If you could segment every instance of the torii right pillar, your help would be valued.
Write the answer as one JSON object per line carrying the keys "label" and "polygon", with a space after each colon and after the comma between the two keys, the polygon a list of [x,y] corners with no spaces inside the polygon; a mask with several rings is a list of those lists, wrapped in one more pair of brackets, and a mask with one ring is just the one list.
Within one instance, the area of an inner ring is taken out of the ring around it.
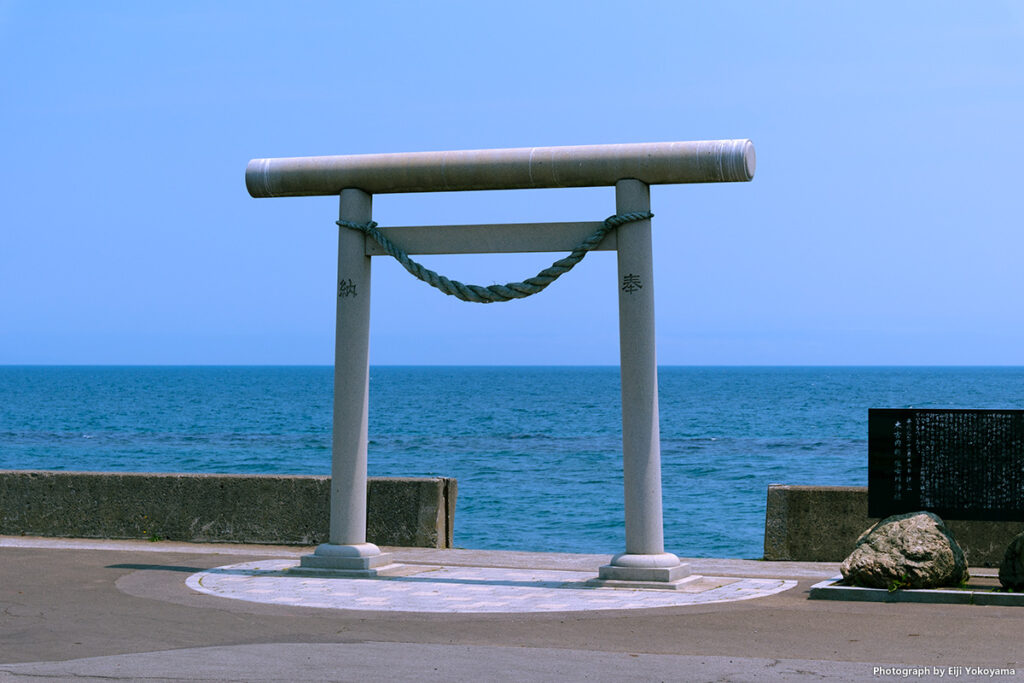
{"label": "torii right pillar", "polygon": [[[647,219],[622,225],[616,231],[618,268],[620,355],[626,550],[612,558],[611,563],[599,568],[598,584],[675,588],[690,575],[689,565],[680,562],[677,556],[664,550],[657,372],[655,333],[651,220]],[[616,182],[616,214],[650,211],[649,185],[634,179],[623,179]]]}

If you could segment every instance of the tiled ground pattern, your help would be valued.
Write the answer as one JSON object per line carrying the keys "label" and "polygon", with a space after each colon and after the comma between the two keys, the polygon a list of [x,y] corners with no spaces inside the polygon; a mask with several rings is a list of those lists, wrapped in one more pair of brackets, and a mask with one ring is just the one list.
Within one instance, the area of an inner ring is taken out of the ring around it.
{"label": "tiled ground pattern", "polygon": [[288,570],[298,566],[295,560],[268,559],[220,567],[190,575],[186,584],[194,590],[222,597],[258,602],[310,607],[359,610],[449,613],[507,613],[637,609],[704,604],[757,598],[788,590],[797,582],[778,579],[725,579],[728,584],[697,592],[588,587],[584,582],[595,577],[595,572],[463,567],[392,566],[395,575],[370,579],[326,577],[290,574]]}

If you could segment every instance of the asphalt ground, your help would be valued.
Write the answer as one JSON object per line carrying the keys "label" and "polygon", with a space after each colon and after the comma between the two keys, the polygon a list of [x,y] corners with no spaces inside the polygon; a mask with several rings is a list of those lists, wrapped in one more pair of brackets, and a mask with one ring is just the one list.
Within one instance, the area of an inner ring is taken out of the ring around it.
{"label": "asphalt ground", "polygon": [[[271,558],[294,559],[311,550],[288,547],[74,540],[0,537],[0,680],[435,681],[621,681],[625,676],[639,681],[890,680],[1015,680],[1024,676],[1024,610],[1019,607],[807,600],[810,586],[839,573],[837,564],[688,559],[694,572],[706,576],[795,580],[795,587],[754,599],[650,608],[528,612],[445,613],[309,607],[234,599],[193,590],[185,582],[205,570]],[[610,556],[390,548],[397,563],[446,567],[595,571]]]}

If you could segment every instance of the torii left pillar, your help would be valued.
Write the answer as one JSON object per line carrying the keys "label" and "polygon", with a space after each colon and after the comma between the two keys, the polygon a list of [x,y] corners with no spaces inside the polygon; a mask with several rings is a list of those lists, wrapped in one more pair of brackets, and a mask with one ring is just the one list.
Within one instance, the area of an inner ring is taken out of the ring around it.
{"label": "torii left pillar", "polygon": [[[369,334],[371,259],[366,253],[364,233],[339,227],[337,304],[334,376],[334,391],[329,542],[316,547],[315,553],[301,557],[301,567],[334,570],[353,576],[374,576],[378,568],[391,563],[390,554],[382,553],[376,545],[366,541],[369,354]],[[358,189],[345,189],[341,191],[339,215],[341,220],[363,224],[372,220],[372,195]]]}

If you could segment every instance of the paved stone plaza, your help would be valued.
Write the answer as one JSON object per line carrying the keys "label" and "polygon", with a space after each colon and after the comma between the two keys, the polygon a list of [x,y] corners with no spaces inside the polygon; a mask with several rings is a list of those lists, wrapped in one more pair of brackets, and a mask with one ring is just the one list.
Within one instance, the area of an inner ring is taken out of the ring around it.
{"label": "paved stone plaza", "polygon": [[187,579],[186,584],[194,590],[220,597],[273,604],[336,609],[445,613],[506,613],[641,609],[718,603],[763,597],[793,588],[798,582],[779,579],[692,576],[679,590],[600,588],[587,586],[586,582],[595,576],[594,572],[400,564],[392,565],[387,572],[392,575],[375,578],[343,578],[290,574],[297,564],[294,560],[268,559],[219,567],[194,574]]}

